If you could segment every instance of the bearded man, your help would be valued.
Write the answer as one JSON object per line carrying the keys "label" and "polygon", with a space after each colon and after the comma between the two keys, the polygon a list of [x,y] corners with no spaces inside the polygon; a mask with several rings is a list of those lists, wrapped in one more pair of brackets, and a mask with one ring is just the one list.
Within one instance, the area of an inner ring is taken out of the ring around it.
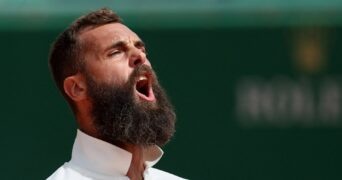
{"label": "bearded man", "polygon": [[58,36],[51,49],[49,61],[50,69],[57,86],[71,107],[78,124],[77,134],[73,148],[71,160],[62,166],[47,179],[52,180],[60,180],[121,179],[160,179],[164,180],[171,179],[183,179],[177,176],[151,167],[160,159],[163,152],[159,147],[167,143],[174,133],[175,121],[175,113],[164,92],[158,83],[157,78],[146,56],[146,50],[143,42],[136,34],[123,24],[118,15],[108,9],[100,9],[79,18]]}

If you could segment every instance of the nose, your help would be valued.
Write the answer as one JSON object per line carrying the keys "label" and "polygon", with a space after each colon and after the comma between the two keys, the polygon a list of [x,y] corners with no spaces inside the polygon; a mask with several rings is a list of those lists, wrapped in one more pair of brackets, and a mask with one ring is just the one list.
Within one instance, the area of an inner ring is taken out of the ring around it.
{"label": "nose", "polygon": [[145,63],[147,58],[146,57],[145,53],[143,53],[140,49],[136,48],[134,48],[133,50],[132,48],[129,59],[129,64],[131,67],[135,67],[137,66]]}

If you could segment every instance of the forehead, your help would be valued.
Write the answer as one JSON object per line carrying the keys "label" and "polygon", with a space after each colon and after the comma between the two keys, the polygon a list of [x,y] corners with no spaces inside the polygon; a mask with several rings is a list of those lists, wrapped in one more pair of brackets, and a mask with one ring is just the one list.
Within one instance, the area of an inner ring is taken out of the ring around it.
{"label": "forehead", "polygon": [[102,49],[114,43],[119,41],[123,41],[129,43],[133,43],[140,40],[140,39],[136,33],[135,33],[126,26],[120,23],[111,23],[109,24],[101,25],[101,26],[87,30],[86,30],[79,35],[79,40],[80,40],[82,44],[86,44],[87,47],[90,47],[98,49]]}

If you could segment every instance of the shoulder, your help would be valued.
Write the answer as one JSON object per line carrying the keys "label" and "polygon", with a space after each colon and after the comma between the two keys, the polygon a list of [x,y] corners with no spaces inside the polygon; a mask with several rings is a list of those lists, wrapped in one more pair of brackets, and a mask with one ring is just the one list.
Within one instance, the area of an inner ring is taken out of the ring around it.
{"label": "shoulder", "polygon": [[68,166],[68,163],[65,163],[65,164],[57,169],[51,176],[46,179],[49,180],[76,180],[74,179],[83,180],[88,180],[91,178],[88,178],[82,175],[78,172]]}
{"label": "shoulder", "polygon": [[[149,168],[147,172],[147,174],[150,178],[151,180],[185,180],[185,179],[180,177],[164,171],[154,168]],[[149,179],[149,178],[145,178],[148,179]]]}
{"label": "shoulder", "polygon": [[113,175],[104,174],[85,169],[81,167],[75,165],[71,163],[65,163],[65,164],[56,170],[51,176],[46,179],[49,180],[96,180],[100,179],[103,180],[114,180],[112,179],[119,180],[130,180],[126,177],[128,176],[117,175],[113,176]]}

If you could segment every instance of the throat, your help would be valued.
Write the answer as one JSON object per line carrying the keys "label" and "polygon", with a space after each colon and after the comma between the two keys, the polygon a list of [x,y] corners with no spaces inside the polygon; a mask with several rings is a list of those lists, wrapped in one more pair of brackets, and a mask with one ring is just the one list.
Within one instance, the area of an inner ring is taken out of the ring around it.
{"label": "throat", "polygon": [[131,179],[143,180],[144,179],[143,176],[145,169],[143,149],[144,148],[136,145],[127,145],[124,149],[132,153],[132,158],[131,163],[129,169],[127,173],[127,176]]}

